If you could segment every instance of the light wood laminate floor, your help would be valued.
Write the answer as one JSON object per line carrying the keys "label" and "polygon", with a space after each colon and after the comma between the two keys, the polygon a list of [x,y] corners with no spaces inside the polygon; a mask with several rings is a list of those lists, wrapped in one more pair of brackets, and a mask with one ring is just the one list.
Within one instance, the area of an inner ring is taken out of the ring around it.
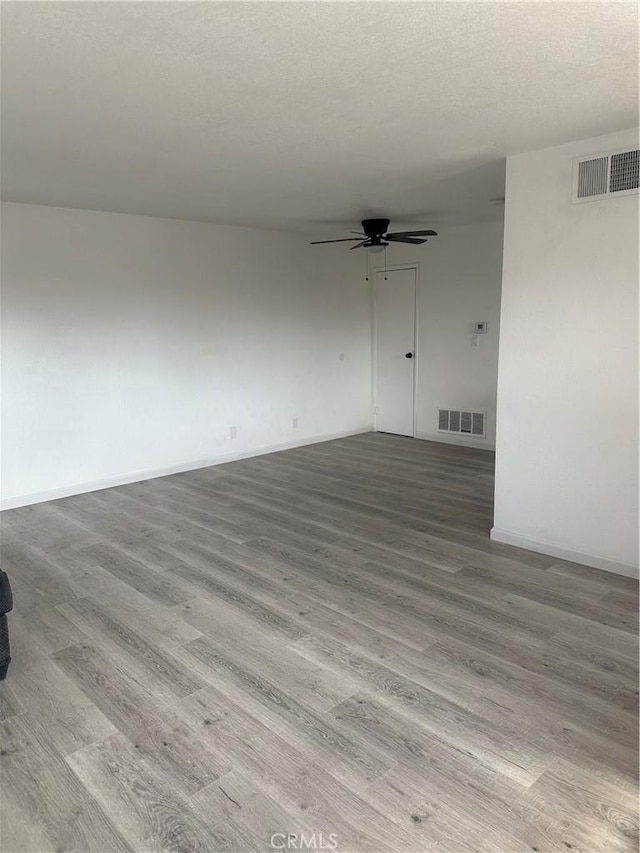
{"label": "light wood laminate floor", "polygon": [[493,454],[380,434],[367,434],[5,512],[3,516],[3,567],[10,573],[17,605],[10,617],[13,663],[0,690],[2,851],[183,851],[187,853],[289,849],[363,851],[600,851],[606,853],[637,850],[637,589],[631,580],[489,541],[492,514]]}

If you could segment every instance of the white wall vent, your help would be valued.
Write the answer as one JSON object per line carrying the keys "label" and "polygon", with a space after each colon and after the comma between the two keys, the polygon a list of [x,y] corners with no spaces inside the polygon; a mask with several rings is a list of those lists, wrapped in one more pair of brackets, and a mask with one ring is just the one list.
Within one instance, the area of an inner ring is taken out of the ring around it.
{"label": "white wall vent", "polygon": [[640,186],[640,148],[619,152],[609,152],[576,159],[574,163],[573,188],[572,202],[576,203],[638,193]]}
{"label": "white wall vent", "polygon": [[485,426],[486,420],[485,413],[481,412],[474,412],[463,410],[438,409],[438,431],[472,436],[484,438],[486,435]]}

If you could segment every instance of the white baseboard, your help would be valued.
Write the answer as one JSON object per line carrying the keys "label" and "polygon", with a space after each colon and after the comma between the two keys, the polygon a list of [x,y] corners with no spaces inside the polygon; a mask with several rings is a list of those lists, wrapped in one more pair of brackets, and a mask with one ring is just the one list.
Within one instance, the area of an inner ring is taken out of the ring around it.
{"label": "white baseboard", "polygon": [[491,531],[490,538],[495,541],[559,558],[565,560],[581,564],[617,574],[637,579],[639,574],[637,565],[616,561],[597,555],[583,553],[562,547],[540,540],[533,539],[494,527]]}
{"label": "white baseboard", "polygon": [[140,471],[117,477],[96,481],[71,485],[41,492],[4,499],[0,500],[0,511],[8,510],[109,488],[162,477],[239,460],[351,436],[371,432],[372,424],[344,432],[316,436],[221,456],[211,459],[194,461],[149,471]]}
{"label": "white baseboard", "polygon": [[481,438],[473,438],[462,435],[457,435],[451,436],[440,433],[430,433],[416,432],[415,439],[426,440],[441,443],[467,447],[471,447],[476,449],[494,451],[495,449],[495,443]]}

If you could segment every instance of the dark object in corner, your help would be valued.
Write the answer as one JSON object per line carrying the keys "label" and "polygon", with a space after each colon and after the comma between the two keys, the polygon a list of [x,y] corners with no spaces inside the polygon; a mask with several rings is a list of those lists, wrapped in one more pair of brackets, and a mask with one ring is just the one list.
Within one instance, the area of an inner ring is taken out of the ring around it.
{"label": "dark object in corner", "polygon": [[8,577],[4,571],[0,570],[0,681],[6,677],[8,668],[11,660],[7,619],[6,614],[13,609],[13,599]]}

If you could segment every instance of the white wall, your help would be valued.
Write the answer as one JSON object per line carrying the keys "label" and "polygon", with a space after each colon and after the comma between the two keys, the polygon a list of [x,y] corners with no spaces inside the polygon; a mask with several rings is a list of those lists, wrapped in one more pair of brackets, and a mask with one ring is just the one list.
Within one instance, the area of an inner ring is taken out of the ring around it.
{"label": "white wall", "polygon": [[[370,345],[370,304],[367,288],[328,256],[307,245],[305,236],[146,217],[6,203],[3,212],[2,299],[3,350],[2,371],[2,505],[13,506],[164,472],[189,468],[269,448],[371,428]],[[237,439],[230,439],[229,426],[237,427]]]}
{"label": "white wall", "polygon": [[[437,227],[438,235],[422,246],[392,245],[386,251],[389,266],[418,263],[417,320],[417,340],[416,435],[420,438],[487,449],[495,447],[496,394],[502,258],[503,222],[501,218],[497,221],[454,227]],[[486,439],[437,433],[437,407],[483,411],[487,416]],[[487,334],[478,338],[478,347],[472,346],[473,324],[477,321],[487,321]],[[371,255],[372,265],[382,265],[381,255]]]}
{"label": "white wall", "polygon": [[637,132],[625,132],[517,156],[507,160],[506,216],[498,392],[496,502],[493,538],[629,575],[638,572],[638,375],[637,371],[638,271],[638,196],[629,196],[571,205],[572,158],[613,149],[623,150],[637,146]]}

